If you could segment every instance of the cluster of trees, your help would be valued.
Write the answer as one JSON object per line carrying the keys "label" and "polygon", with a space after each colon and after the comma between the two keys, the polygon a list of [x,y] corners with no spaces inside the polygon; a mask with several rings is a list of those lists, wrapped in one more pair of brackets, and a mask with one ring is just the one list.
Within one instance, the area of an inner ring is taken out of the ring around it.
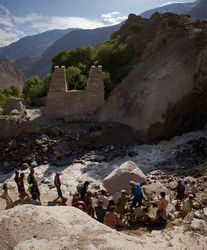
{"label": "cluster of trees", "polygon": [[68,51],[64,50],[59,53],[52,58],[53,67],[56,65],[60,66],[64,65],[66,69],[66,77],[69,89],[84,89],[87,83],[89,72],[91,65],[102,65],[103,69],[103,74],[105,90],[105,95],[106,97],[113,88],[126,76],[129,71],[127,66],[132,59],[136,54],[133,48],[127,44],[123,42],[120,36],[119,36],[103,44],[98,45],[96,49],[89,46],[83,48],[79,48],[72,51]]}
{"label": "cluster of trees", "polygon": [[46,77],[42,80],[40,80],[38,76],[34,76],[30,78],[27,79],[24,85],[22,95],[23,101],[31,105],[33,105],[34,104],[36,99],[41,97],[46,96],[49,89],[50,83],[52,77],[52,73],[50,73],[46,75]]}
{"label": "cluster of trees", "polygon": [[[68,85],[68,89],[74,89],[81,90],[85,89],[87,82],[91,65],[102,65],[103,69],[103,74],[105,90],[105,97],[107,97],[110,92],[116,85],[120,83],[123,78],[128,74],[130,68],[129,67],[130,61],[135,57],[136,53],[132,46],[129,46],[119,35],[114,39],[112,39],[107,42],[103,44],[98,45],[96,49],[89,46],[82,48],[78,48],[74,50],[70,51],[63,50],[52,58],[53,65],[52,70],[53,72],[54,66],[65,66],[66,70],[66,78]],[[51,73],[46,76],[44,80],[41,80],[36,76],[29,78],[25,83],[23,90],[23,97],[26,102],[30,104],[33,104],[36,98],[42,97],[46,95],[48,91],[52,73]],[[137,32],[138,28],[133,26],[133,32]]]}
{"label": "cluster of trees", "polygon": [[17,98],[21,97],[21,91],[17,85],[14,84],[9,88],[0,89],[0,106],[1,108],[5,105],[6,101],[9,97],[19,97]]}

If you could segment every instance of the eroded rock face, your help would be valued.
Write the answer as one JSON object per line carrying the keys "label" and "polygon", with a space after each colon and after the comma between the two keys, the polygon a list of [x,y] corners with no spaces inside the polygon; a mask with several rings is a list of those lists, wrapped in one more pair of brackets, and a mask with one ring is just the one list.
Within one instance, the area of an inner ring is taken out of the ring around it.
{"label": "eroded rock face", "polygon": [[17,70],[12,64],[9,60],[4,59],[0,59],[0,76],[1,74],[0,83],[0,88],[6,88],[11,87],[12,84],[16,84],[21,88],[23,87],[25,79],[24,75]]}
{"label": "eroded rock face", "polygon": [[[134,15],[130,15],[129,18],[119,31],[114,34],[113,38],[119,35],[122,37],[127,34],[126,42],[132,46],[141,56],[139,61],[133,68],[127,77],[122,81],[118,87],[113,90],[105,105],[101,113],[100,120],[105,121],[109,120],[126,124],[133,128],[136,136],[139,140],[148,141],[155,139],[172,136],[201,127],[205,124],[207,115],[206,107],[207,105],[207,66],[206,62],[207,54],[207,31],[205,22],[200,23],[191,19],[183,21],[179,16],[167,13],[162,15],[158,14],[149,20],[134,17]],[[132,24],[140,26],[140,31],[135,34],[127,33]],[[184,30],[188,27],[188,31]]]}
{"label": "eroded rock face", "polygon": [[147,182],[146,176],[144,174],[141,170],[134,162],[130,161],[127,162],[123,163],[121,166],[116,169],[111,173],[103,180],[103,184],[106,189],[107,189],[109,193],[113,194],[117,192],[119,192],[123,189],[124,189],[128,192],[126,193],[130,193],[131,189],[131,187],[128,183],[132,180],[136,182],[145,183]]}
{"label": "eroded rock face", "polygon": [[1,249],[70,249],[125,249],[143,249],[137,238],[125,235],[114,230],[98,222],[90,217],[85,213],[78,209],[73,207],[41,207],[30,205],[24,205],[6,211],[2,211],[0,215],[0,231],[4,233],[0,234]]}

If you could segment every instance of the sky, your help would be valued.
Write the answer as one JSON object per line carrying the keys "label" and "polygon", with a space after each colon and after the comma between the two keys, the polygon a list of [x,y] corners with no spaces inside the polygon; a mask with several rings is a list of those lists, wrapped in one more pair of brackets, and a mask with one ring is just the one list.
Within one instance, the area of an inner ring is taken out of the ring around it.
{"label": "sky", "polygon": [[130,13],[139,14],[147,10],[171,3],[180,2],[193,2],[193,0],[170,1],[164,0],[0,0],[0,47],[5,46],[23,37],[36,34],[53,29],[58,29],[77,28],[90,29],[117,24],[126,19]]}

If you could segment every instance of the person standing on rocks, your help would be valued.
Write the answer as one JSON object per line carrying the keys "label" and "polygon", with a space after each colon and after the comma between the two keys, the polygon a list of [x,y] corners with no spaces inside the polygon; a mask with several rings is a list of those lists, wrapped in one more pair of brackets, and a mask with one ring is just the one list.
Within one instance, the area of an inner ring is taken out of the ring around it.
{"label": "person standing on rocks", "polygon": [[185,196],[185,188],[183,184],[182,184],[180,180],[179,179],[178,184],[176,188],[177,194],[176,196],[177,200],[183,200]]}
{"label": "person standing on rocks", "polygon": [[80,192],[80,200],[84,201],[84,198],[87,191],[88,187],[90,184],[90,182],[89,181],[85,181],[84,184],[81,185]]}
{"label": "person standing on rocks", "polygon": [[0,199],[1,198],[6,200],[6,205],[7,205],[6,209],[9,209],[14,207],[14,204],[11,198],[8,193],[8,187],[6,183],[3,185],[3,189],[4,191],[2,195],[0,195]]}
{"label": "person standing on rocks", "polygon": [[30,171],[30,173],[27,178],[28,185],[29,184],[34,184],[36,180],[36,179],[34,175],[34,170],[33,167]]}
{"label": "person standing on rocks", "polygon": [[153,204],[157,205],[158,209],[157,213],[157,217],[162,219],[166,221],[167,219],[167,210],[168,202],[166,198],[166,194],[165,192],[161,192],[160,195],[159,199],[156,201],[150,201],[149,203],[153,205]]}
{"label": "person standing on rocks", "polygon": [[35,193],[37,194],[37,198],[40,202],[40,191],[38,187],[38,183],[36,179],[35,183],[31,186],[31,192],[32,196],[34,192]]}
{"label": "person standing on rocks", "polygon": [[95,208],[95,209],[97,220],[98,221],[102,223],[104,223],[104,219],[106,214],[107,209],[103,207],[103,200],[99,200],[98,203],[97,207],[96,205]]}
{"label": "person standing on rocks", "polygon": [[189,191],[189,185],[187,181],[185,181],[184,184],[185,189],[184,193],[186,198],[188,197]]}
{"label": "person standing on rocks", "polygon": [[87,212],[93,219],[94,217],[94,210],[92,200],[91,196],[92,198],[92,192],[89,190],[88,189],[85,195],[84,200],[84,201],[87,207]]}
{"label": "person standing on rocks", "polygon": [[56,172],[56,174],[54,180],[54,184],[56,187],[58,195],[58,198],[62,198],[61,184],[60,177],[60,172]]}
{"label": "person standing on rocks", "polygon": [[196,186],[194,181],[190,183],[189,192],[191,194],[195,197],[197,192]]}
{"label": "person standing on rocks", "polygon": [[20,181],[19,171],[16,171],[15,174],[14,182],[15,181],[17,185],[18,190],[19,194],[21,190],[19,189],[21,188]]}
{"label": "person standing on rocks", "polygon": [[118,216],[116,212],[115,213],[115,208],[116,207],[112,206],[109,208],[109,212],[107,212],[105,218],[104,217],[104,222],[105,224],[113,229],[115,229],[115,227],[118,223]]}
{"label": "person standing on rocks", "polygon": [[103,202],[103,207],[107,209],[108,205],[108,203],[109,203],[107,198],[106,195],[106,191],[105,190],[101,190],[101,195],[98,196],[97,203],[97,205],[99,201],[102,200]]}
{"label": "person standing on rocks", "polygon": [[[24,179],[25,175],[26,174],[22,173],[20,175],[20,181],[19,179],[20,187],[20,191],[19,198],[21,199],[21,203],[24,199],[26,201],[24,202],[29,202],[29,196],[25,189],[24,183]],[[28,198],[25,198],[26,197]]]}
{"label": "person standing on rocks", "polygon": [[126,190],[121,190],[121,198],[120,196],[117,202],[115,211],[119,214],[120,214],[120,218],[121,220],[123,213],[124,215],[124,210],[127,202],[129,198],[126,193]]}
{"label": "person standing on rocks", "polygon": [[19,179],[20,185],[21,192],[23,190],[25,190],[24,182],[25,174],[22,172],[20,175],[20,181]]}
{"label": "person standing on rocks", "polygon": [[130,185],[132,186],[132,193],[134,196],[131,206],[131,208],[132,210],[134,206],[135,208],[137,203],[138,203],[138,207],[141,207],[142,205],[143,194],[142,192],[141,185],[138,181],[137,183],[133,181],[130,181]]}
{"label": "person standing on rocks", "polygon": [[192,194],[189,194],[188,198],[187,198],[182,202],[180,212],[183,218],[188,215],[188,213],[192,210],[193,206],[193,198],[194,198]]}

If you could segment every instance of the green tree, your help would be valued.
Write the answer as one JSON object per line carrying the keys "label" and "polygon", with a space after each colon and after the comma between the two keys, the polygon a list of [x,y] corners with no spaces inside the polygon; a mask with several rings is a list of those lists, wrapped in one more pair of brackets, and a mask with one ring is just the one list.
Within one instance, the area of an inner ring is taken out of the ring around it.
{"label": "green tree", "polygon": [[21,95],[21,91],[17,85],[15,84],[14,84],[10,87],[11,91],[11,95],[15,97],[20,97]]}
{"label": "green tree", "polygon": [[7,98],[3,93],[0,93],[0,107],[3,107],[5,105]]}
{"label": "green tree", "polygon": [[48,73],[43,80],[41,89],[40,93],[41,91],[40,95],[41,97],[46,96],[49,90],[50,85],[52,77],[52,73]]}
{"label": "green tree", "polygon": [[109,72],[105,72],[103,71],[102,73],[104,81],[105,98],[108,97],[109,94],[113,87],[113,83],[112,83],[110,74]]}
{"label": "green tree", "polygon": [[33,105],[35,100],[40,97],[41,97],[41,94],[43,82],[40,80],[38,76],[34,76],[30,78],[26,80],[26,81],[23,88],[23,97],[26,102],[32,105]]}
{"label": "green tree", "polygon": [[81,70],[77,67],[73,66],[66,68],[66,78],[68,85],[68,89],[75,89],[80,90],[84,89],[87,83],[87,77],[82,74],[81,75]]}

